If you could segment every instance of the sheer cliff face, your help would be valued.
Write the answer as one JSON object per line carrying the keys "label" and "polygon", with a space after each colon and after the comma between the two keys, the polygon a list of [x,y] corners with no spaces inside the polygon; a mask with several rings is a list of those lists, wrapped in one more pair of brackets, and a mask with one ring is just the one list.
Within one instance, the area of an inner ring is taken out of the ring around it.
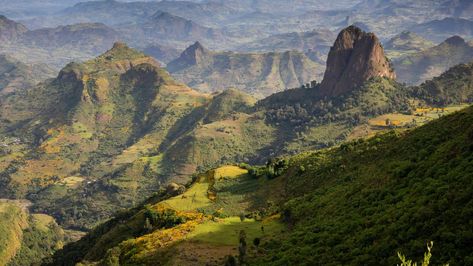
{"label": "sheer cliff face", "polygon": [[383,47],[378,39],[374,34],[365,32],[355,26],[351,26],[341,31],[336,40],[329,53],[327,63],[327,68],[321,86],[321,92],[325,95],[330,96],[334,96],[348,92],[362,85],[364,82],[373,77],[385,77],[395,79],[396,76],[387,59],[384,53]]}

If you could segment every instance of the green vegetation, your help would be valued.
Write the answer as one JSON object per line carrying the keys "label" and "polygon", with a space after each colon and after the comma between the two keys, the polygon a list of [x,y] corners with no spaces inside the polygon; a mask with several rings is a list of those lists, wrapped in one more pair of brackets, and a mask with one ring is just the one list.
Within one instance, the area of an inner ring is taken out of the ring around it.
{"label": "green vegetation", "polygon": [[[326,265],[351,264],[372,264],[395,265],[398,260],[396,250],[416,260],[423,256],[419,251],[429,241],[434,241],[438,247],[433,254],[432,263],[446,262],[453,264],[469,264],[472,258],[470,246],[466,244],[472,240],[470,230],[470,200],[472,150],[471,143],[473,115],[473,107],[440,119],[413,131],[401,134],[395,131],[365,141],[361,140],[345,144],[336,149],[299,155],[291,158],[291,165],[287,173],[288,182],[287,194],[291,199],[281,207],[283,218],[292,229],[290,233],[265,246],[267,252],[263,258],[255,259],[255,263],[280,265],[305,263],[309,265],[317,262]],[[306,171],[300,171],[301,165]]]}
{"label": "green vegetation", "polygon": [[62,244],[66,239],[63,231],[56,223],[52,217],[45,215],[35,214],[29,215],[26,209],[28,202],[1,200],[0,205],[0,264],[13,266],[16,265],[34,265],[40,263],[43,258],[50,256],[56,251],[62,248]]}
{"label": "green vegetation", "polygon": [[[221,263],[235,261],[235,256],[252,265],[336,265],[343,264],[366,265],[394,265],[399,263],[399,251],[404,262],[409,263],[408,257],[415,261],[424,260],[423,247],[434,240],[437,248],[425,257],[432,263],[467,264],[471,263],[471,215],[472,161],[473,107],[438,119],[412,131],[391,131],[366,140],[362,139],[346,143],[335,148],[270,160],[267,165],[258,167],[242,164],[249,174],[239,174],[235,166],[226,166],[200,175],[185,193],[171,198],[172,205],[160,201],[134,210],[134,214],[127,214],[113,220],[79,242],[70,245],[55,257],[56,262],[76,254],[77,261],[91,262],[117,260],[122,264],[133,263],[183,263],[200,254],[199,261],[217,257]],[[207,197],[205,209],[191,205],[188,210],[179,201],[188,202],[187,193],[198,187],[199,197]],[[161,217],[159,226],[153,226],[151,211]],[[106,245],[108,252],[95,250],[100,243],[114,243]],[[179,206],[176,210],[169,206]]]}

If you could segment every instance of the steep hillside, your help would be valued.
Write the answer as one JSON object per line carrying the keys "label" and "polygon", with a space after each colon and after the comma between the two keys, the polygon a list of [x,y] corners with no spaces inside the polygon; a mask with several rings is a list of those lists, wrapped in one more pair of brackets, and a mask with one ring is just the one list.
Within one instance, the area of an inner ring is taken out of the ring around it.
{"label": "steep hillside", "polygon": [[40,263],[43,258],[52,254],[63,246],[65,240],[67,240],[63,231],[57,224],[52,217],[41,214],[30,214],[27,209],[29,203],[23,201],[4,200],[0,200],[0,229],[1,233],[0,242],[0,265],[32,265]]}
{"label": "steep hillside", "polygon": [[250,171],[234,166],[226,166],[195,176],[193,184],[186,188],[172,186],[142,207],[131,210],[102,225],[79,241],[69,245],[55,255],[52,265],[69,265],[81,260],[84,264],[102,263],[178,265],[220,265],[237,260],[253,265],[338,265],[342,264],[371,265],[394,265],[399,263],[398,251],[417,261],[421,260],[427,243],[434,241],[432,264],[446,263],[467,266],[471,261],[471,246],[470,219],[472,200],[469,196],[472,192],[471,176],[473,107],[440,119],[416,130],[402,132],[394,131],[368,139],[346,143],[337,148],[305,153],[290,157],[270,160],[265,167],[251,167],[244,165]]}
{"label": "steep hillside", "polygon": [[292,51],[264,53],[245,53],[223,52],[214,52],[207,49],[198,42],[184,50],[180,57],[168,64],[167,68],[175,78],[198,90],[211,92],[231,88],[236,88],[259,97],[266,96],[278,91],[288,88],[294,88],[319,78],[321,74],[318,64],[312,61],[300,52]]}
{"label": "steep hillside", "polygon": [[0,41],[3,42],[9,42],[13,41],[17,39],[24,33],[28,31],[28,30],[25,26],[21,24],[11,20],[2,15],[0,15]]}
{"label": "steep hillside", "polygon": [[464,63],[468,63],[473,60],[473,47],[460,37],[458,36],[454,36],[449,38],[437,46],[409,55],[396,59],[393,62],[394,67],[398,76],[398,80],[410,84],[418,84],[426,80],[432,79],[434,77],[438,76],[448,69],[458,64]]}
{"label": "steep hillside", "polygon": [[[80,64],[71,64],[62,70],[57,78],[25,92],[13,94],[2,100],[2,132],[12,131],[19,140],[6,142],[9,152],[2,157],[3,167],[1,196],[18,197],[28,196],[40,205],[39,209],[60,207],[51,205],[51,201],[58,200],[58,205],[65,203],[64,196],[70,200],[78,199],[73,192],[95,189],[99,191],[105,190],[104,186],[123,187],[131,198],[119,204],[132,205],[143,196],[137,191],[150,190],[159,186],[159,172],[150,172],[156,179],[141,175],[151,160],[156,163],[164,141],[172,141],[175,136],[170,131],[186,130],[187,124],[179,125],[178,121],[189,116],[189,123],[193,118],[191,112],[208,101],[209,96],[197,93],[184,86],[173,81],[163,69],[152,59],[117,42],[114,48],[96,59]],[[136,161],[133,177],[139,179],[126,181],[128,174],[124,172],[123,180],[109,183],[95,182],[104,176],[117,177],[117,171]],[[66,214],[63,210],[53,209],[60,222],[65,223],[64,216],[72,215],[77,219],[69,221],[74,224],[80,221],[72,205],[67,205],[72,213]],[[137,186],[141,181],[149,184]],[[133,187],[130,182],[138,182]],[[93,197],[101,197],[98,193]]]}
{"label": "steep hillside", "polygon": [[47,78],[52,77],[54,72],[45,65],[40,65],[30,66],[17,61],[9,56],[5,55],[0,55],[0,94],[5,94],[10,93],[14,91],[27,88],[32,86]]}

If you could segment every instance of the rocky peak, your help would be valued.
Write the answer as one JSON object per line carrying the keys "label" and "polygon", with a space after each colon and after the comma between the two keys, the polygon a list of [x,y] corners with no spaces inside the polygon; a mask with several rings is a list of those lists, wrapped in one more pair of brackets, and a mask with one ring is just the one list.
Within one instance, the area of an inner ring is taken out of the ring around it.
{"label": "rocky peak", "polygon": [[171,72],[176,71],[185,67],[194,65],[198,65],[204,62],[208,56],[211,52],[207,49],[199,42],[197,41],[182,52],[179,58],[175,60],[168,65],[168,68]]}
{"label": "rocky peak", "polygon": [[445,40],[444,43],[453,46],[462,46],[467,45],[466,41],[461,37],[456,35]]}
{"label": "rocky peak", "polygon": [[395,79],[396,75],[384,53],[384,50],[378,38],[372,33],[367,33],[355,26],[349,26],[340,32],[334,44],[331,48],[328,57],[327,64],[327,68],[320,88],[323,95],[334,96],[348,92],[360,86],[369,79],[373,77],[385,77]]}

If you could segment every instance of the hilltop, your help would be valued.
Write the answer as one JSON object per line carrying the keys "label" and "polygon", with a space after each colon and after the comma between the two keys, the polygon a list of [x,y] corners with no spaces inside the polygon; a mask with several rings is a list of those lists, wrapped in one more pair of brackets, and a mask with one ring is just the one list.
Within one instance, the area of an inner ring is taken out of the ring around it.
{"label": "hilltop", "polygon": [[322,67],[308,58],[303,53],[295,51],[256,53],[215,52],[207,49],[199,42],[197,42],[186,49],[179,57],[168,64],[167,68],[175,78],[200,91],[209,92],[224,90],[228,88],[236,88],[259,97],[267,96],[275,92],[290,88],[298,87],[302,84],[308,83],[320,77]]}

